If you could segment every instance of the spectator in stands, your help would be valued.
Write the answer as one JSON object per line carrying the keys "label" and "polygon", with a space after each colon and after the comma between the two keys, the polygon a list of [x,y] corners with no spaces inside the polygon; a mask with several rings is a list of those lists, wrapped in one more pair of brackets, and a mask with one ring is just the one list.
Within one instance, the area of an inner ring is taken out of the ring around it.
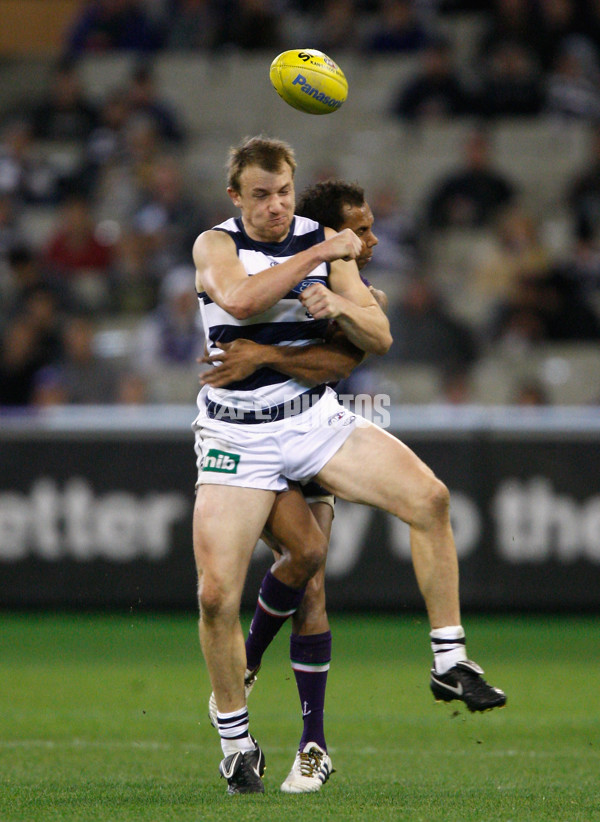
{"label": "spectator in stands", "polygon": [[401,201],[397,190],[392,185],[384,185],[375,190],[370,200],[377,225],[378,247],[370,265],[379,277],[389,274],[382,287],[392,300],[402,287],[406,278],[414,274],[419,262],[420,252],[420,242],[417,221]]}
{"label": "spectator in stands", "polygon": [[533,379],[527,379],[518,383],[514,393],[513,404],[522,407],[542,407],[550,405],[550,397],[545,387],[540,381]]}
{"label": "spectator in stands", "polygon": [[76,66],[71,60],[62,60],[53,70],[48,91],[45,99],[34,107],[32,116],[33,134],[36,139],[64,141],[86,141],[98,122],[98,113],[96,107],[84,94]]}
{"label": "spectator in stands", "polygon": [[473,391],[471,383],[470,365],[462,364],[448,367],[442,369],[441,378],[441,391],[438,401],[450,405],[463,405],[473,401]]}
{"label": "spectator in stands", "polygon": [[13,199],[7,194],[0,194],[0,266],[12,250],[18,246],[21,240],[21,233],[18,219],[15,210]]}
{"label": "spectator in stands", "polygon": [[576,32],[584,36],[589,39],[596,49],[596,53],[600,53],[600,2],[597,0],[581,0],[578,5],[575,24]]}
{"label": "spectator in stands", "polygon": [[551,69],[564,39],[577,30],[577,21],[578,15],[573,0],[539,0],[535,2],[528,0],[496,0],[489,21],[480,40],[477,52],[480,59],[485,60],[501,43],[508,42],[518,44],[532,53],[544,74]]}
{"label": "spectator in stands", "polygon": [[535,55],[523,45],[517,42],[505,40],[498,43],[480,63],[481,81],[475,95],[474,111],[485,118],[512,117],[533,117],[541,112],[544,102],[544,92],[542,75],[536,63]]}
{"label": "spectator in stands", "polygon": [[548,276],[552,262],[550,253],[541,241],[539,227],[531,214],[518,204],[510,207],[501,214],[496,224],[493,238],[485,247],[485,251],[480,254],[481,260],[475,260],[470,274],[467,289],[471,301],[481,302],[482,308],[479,314],[489,318],[498,304],[510,299],[517,289],[520,278],[524,276],[535,278]]}
{"label": "spectator in stands", "polygon": [[120,379],[119,370],[108,360],[99,356],[94,347],[96,328],[94,321],[88,316],[72,316],[65,325],[63,339],[64,354],[62,360],[58,363],[59,377],[64,388],[66,401],[71,404],[102,404],[113,403],[117,401]]}
{"label": "spectator in stands", "polygon": [[430,277],[414,277],[408,282],[399,305],[389,307],[390,322],[394,343],[392,352],[395,360],[401,363],[416,363],[433,365],[442,369],[468,368],[475,360],[478,352],[476,340],[468,327],[452,315]]}
{"label": "spectator in stands", "polygon": [[519,278],[515,292],[510,299],[499,308],[493,330],[493,339],[504,344],[523,346],[545,341],[586,341],[600,339],[600,322],[575,283],[557,267],[544,277],[523,275]]}
{"label": "spectator in stands", "polygon": [[25,406],[30,403],[36,375],[39,370],[53,362],[61,353],[60,325],[62,317],[59,300],[55,292],[42,283],[31,284],[13,304],[9,317],[5,325],[0,346],[0,406]]}
{"label": "spectator in stands", "polygon": [[430,41],[421,53],[421,70],[401,88],[393,108],[393,114],[412,122],[446,119],[455,116],[459,116],[469,112],[469,101],[468,96],[454,64],[451,42],[445,37],[437,36]]}
{"label": "spectator in stands", "polygon": [[19,312],[27,316],[33,326],[36,336],[39,360],[40,366],[49,364],[59,359],[62,354],[62,326],[64,319],[64,314],[58,293],[46,283],[40,283],[24,292],[19,307]]}
{"label": "spectator in stands", "polygon": [[20,313],[10,320],[3,331],[0,348],[0,407],[16,407],[27,406],[31,401],[36,373],[43,364],[40,355],[37,333],[33,320],[26,313]]}
{"label": "spectator in stands", "polygon": [[575,0],[539,0],[533,5],[535,18],[534,24],[533,41],[543,70],[548,71],[552,69],[567,38],[578,30],[578,11]]}
{"label": "spectator in stands", "polygon": [[[74,398],[69,389],[70,381],[69,369],[59,365],[52,365],[41,368],[35,375],[31,400],[31,405],[37,409],[41,409],[72,404],[88,404]],[[134,372],[123,372],[122,374],[115,372],[117,385],[114,398],[108,396],[103,404],[115,403],[130,406],[139,406],[147,403],[146,384],[143,378]],[[92,404],[98,404],[95,396]]]}
{"label": "spectator in stands", "polygon": [[280,27],[280,17],[273,0],[237,0],[233,2],[226,0],[222,3],[219,45],[233,46],[243,50],[276,50],[282,47]]}
{"label": "spectator in stands", "polygon": [[414,0],[383,0],[381,15],[381,21],[365,44],[365,50],[370,53],[383,54],[415,53],[426,47],[430,41],[430,33],[420,17]]}
{"label": "spectator in stands", "polygon": [[592,306],[600,318],[600,253],[599,238],[582,225],[577,232],[573,246],[569,253],[557,266],[565,278],[573,283],[577,289]]}
{"label": "spectator in stands", "polygon": [[128,108],[131,115],[141,114],[147,117],[154,123],[159,138],[179,144],[184,138],[184,130],[174,109],[160,97],[156,84],[154,73],[149,63],[145,62],[136,65],[132,72],[127,93]]}
{"label": "spectator in stands", "polygon": [[131,228],[127,227],[120,232],[115,248],[115,259],[113,268],[115,297],[114,302],[114,309],[116,313],[134,315],[144,314],[154,309],[157,305],[159,284],[157,280],[149,270],[148,251],[148,243],[145,237]]}
{"label": "spectator in stands", "polygon": [[189,399],[197,382],[198,367],[197,361],[204,353],[204,339],[199,319],[197,299],[194,284],[194,268],[188,265],[174,268],[165,278],[161,288],[159,306],[140,325],[133,348],[132,366],[147,379],[149,396],[152,401],[183,401]]}
{"label": "spectator in stands", "polygon": [[534,7],[530,0],[495,0],[492,7],[482,19],[487,20],[476,51],[480,62],[485,61],[490,53],[494,52],[497,47],[506,42],[518,44],[525,48],[529,49],[535,37],[536,28]]}
{"label": "spectator in stands", "polygon": [[189,250],[193,244],[203,220],[199,208],[185,189],[183,172],[179,163],[173,156],[165,156],[158,159],[151,170],[149,185],[144,203],[134,216],[133,221],[134,230],[145,240],[147,264],[151,273],[159,279],[167,270],[189,258]]}
{"label": "spectator in stands", "polygon": [[[16,313],[22,293],[28,288],[40,281],[40,275],[39,268],[35,265],[33,252],[24,244],[16,242],[13,247],[6,250],[5,254],[0,257],[0,328],[2,327],[6,319]],[[2,201],[0,198],[0,227],[1,225],[1,217]]]}
{"label": "spectator in stands", "polygon": [[134,359],[143,372],[150,373],[156,366],[182,364],[186,365],[195,364],[196,358],[203,355],[204,345],[198,318],[197,301],[194,284],[194,272],[192,266],[179,266],[170,271],[162,283],[159,304],[157,308],[140,327],[138,339],[139,343]]}
{"label": "spectator in stands", "polygon": [[207,50],[212,49],[217,41],[219,22],[218,14],[211,0],[174,0],[171,9],[166,48],[171,51],[178,51]]}
{"label": "spectator in stands", "polygon": [[6,259],[5,277],[0,314],[11,315],[21,312],[24,308],[29,294],[39,289],[43,288],[53,291],[62,306],[63,296],[59,285],[42,266],[38,257],[29,246],[21,243],[10,250]]}
{"label": "spectator in stands", "polygon": [[146,194],[150,190],[153,171],[157,159],[161,156],[162,146],[154,122],[141,114],[128,119],[125,130],[125,149],[102,167],[99,173],[94,193],[99,218],[114,220],[123,228],[131,222],[135,213],[140,207]]}
{"label": "spectator in stands", "polygon": [[89,203],[85,197],[76,194],[70,196],[64,203],[58,225],[50,238],[44,253],[44,262],[55,274],[58,279],[65,284],[74,306],[92,310],[106,310],[110,304],[110,271],[113,258],[113,248],[103,239],[96,226]]}
{"label": "spectator in stands", "polygon": [[50,163],[41,157],[33,142],[31,124],[24,119],[13,119],[6,124],[0,136],[0,196],[9,195],[16,204],[56,204],[61,194],[61,179],[58,170]]}
{"label": "spectator in stands", "polygon": [[45,409],[68,404],[68,395],[66,387],[64,383],[60,369],[56,366],[46,366],[37,371],[34,377],[30,403],[31,406],[37,409]]}
{"label": "spectator in stands", "polygon": [[490,339],[494,345],[510,350],[521,352],[532,345],[542,342],[546,339],[546,330],[542,311],[537,302],[539,295],[537,283],[533,278],[526,278],[518,282],[512,297],[496,307],[495,314],[490,325]]}
{"label": "spectator in stands", "polygon": [[84,53],[103,53],[115,51],[153,52],[161,45],[161,37],[140,0],[88,0],[75,17],[66,45],[66,55],[70,57],[78,56]]}
{"label": "spectator in stands", "polygon": [[587,39],[578,36],[566,39],[563,43],[554,64],[553,70],[547,81],[547,109],[551,114],[567,120],[580,120],[595,123],[600,122],[600,76],[597,57],[594,47]]}
{"label": "spectator in stands", "polygon": [[315,47],[329,54],[337,54],[347,51],[360,49],[360,19],[356,13],[354,0],[326,0],[324,7],[317,9],[311,20],[315,33]]}
{"label": "spectator in stands", "polygon": [[489,225],[491,221],[500,211],[514,200],[516,192],[514,185],[499,171],[492,164],[490,139],[485,130],[477,129],[469,134],[465,146],[465,165],[441,180],[427,199],[425,217],[427,226],[432,229],[459,228],[479,228]]}
{"label": "spectator in stands", "polygon": [[541,303],[543,308],[547,339],[551,341],[588,341],[600,339],[600,322],[581,290],[579,284],[567,277],[559,267],[555,267],[547,278],[540,282]]}
{"label": "spectator in stands", "polygon": [[582,169],[569,184],[565,193],[565,200],[571,211],[575,230],[579,236],[600,238],[600,126],[597,125],[591,135],[589,155],[586,160]]}
{"label": "spectator in stands", "polygon": [[108,93],[100,108],[98,125],[91,134],[85,148],[85,158],[77,176],[76,184],[80,190],[85,192],[90,196],[94,192],[103,169],[108,166],[119,161],[125,153],[126,147],[125,129],[130,115],[127,91],[121,88],[115,88]]}
{"label": "spectator in stands", "polygon": [[119,381],[117,399],[117,403],[124,405],[135,406],[144,405],[148,403],[148,387],[146,379],[135,370],[123,372]]}

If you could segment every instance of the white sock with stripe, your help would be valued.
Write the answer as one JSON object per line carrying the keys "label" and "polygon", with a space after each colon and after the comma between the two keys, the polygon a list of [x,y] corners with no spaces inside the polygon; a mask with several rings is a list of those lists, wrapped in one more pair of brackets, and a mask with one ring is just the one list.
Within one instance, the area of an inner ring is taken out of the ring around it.
{"label": "white sock with stripe", "polygon": [[249,734],[249,719],[247,707],[235,711],[226,713],[217,712],[217,723],[218,729],[221,739],[221,744],[223,752],[226,757],[239,751],[247,752],[255,749],[254,743]]}
{"label": "white sock with stripe", "polygon": [[448,626],[441,628],[431,630],[430,635],[432,649],[434,657],[434,667],[437,674],[444,674],[458,662],[467,659],[465,644],[466,643],[464,630],[461,625],[456,626]]}

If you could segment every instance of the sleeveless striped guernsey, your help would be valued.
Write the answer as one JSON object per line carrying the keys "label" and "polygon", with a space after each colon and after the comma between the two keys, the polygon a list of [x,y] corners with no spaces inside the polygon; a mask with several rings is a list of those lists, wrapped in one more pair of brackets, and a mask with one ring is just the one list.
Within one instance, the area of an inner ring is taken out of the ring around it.
{"label": "sleeveless striped guernsey", "polygon": [[[277,303],[265,312],[244,320],[238,320],[221,308],[204,292],[197,294],[209,353],[218,355],[219,349],[215,347],[215,342],[229,342],[241,338],[268,345],[304,345],[323,341],[329,320],[313,320],[299,300],[300,293],[311,284],[318,282],[328,285],[330,263],[321,263]],[[324,229],[319,223],[306,218],[294,216],[287,238],[277,243],[259,242],[251,239],[245,232],[241,218],[230,218],[212,229],[226,232],[235,242],[238,256],[249,276],[271,267],[275,267],[297,253],[325,239]],[[307,391],[307,386],[271,368],[262,367],[246,378],[231,383],[225,388],[210,388],[205,395],[208,405],[223,406],[241,411],[253,412],[286,404]],[[316,396],[325,390],[324,385],[309,389]]]}

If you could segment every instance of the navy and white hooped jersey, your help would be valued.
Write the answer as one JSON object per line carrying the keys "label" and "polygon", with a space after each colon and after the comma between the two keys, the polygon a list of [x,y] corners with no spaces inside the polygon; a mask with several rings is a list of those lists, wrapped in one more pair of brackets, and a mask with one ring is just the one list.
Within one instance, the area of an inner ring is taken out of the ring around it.
{"label": "navy and white hooped jersey", "polygon": [[[314,320],[299,300],[300,293],[311,284],[319,282],[327,286],[330,268],[329,263],[321,263],[277,303],[263,313],[244,320],[238,320],[221,308],[204,291],[198,295],[209,354],[220,353],[213,343],[231,341],[241,338],[268,345],[303,345],[324,341],[329,320]],[[235,242],[239,259],[250,276],[281,263],[301,251],[325,239],[324,229],[318,222],[302,217],[294,216],[288,236],[283,241],[273,243],[253,241],[245,232],[241,218],[231,218],[213,228],[228,233]],[[248,412],[284,404],[307,391],[307,386],[269,367],[262,367],[246,378],[232,383],[225,388],[211,388],[202,395],[209,401]],[[317,392],[320,387],[315,387],[312,391]]]}

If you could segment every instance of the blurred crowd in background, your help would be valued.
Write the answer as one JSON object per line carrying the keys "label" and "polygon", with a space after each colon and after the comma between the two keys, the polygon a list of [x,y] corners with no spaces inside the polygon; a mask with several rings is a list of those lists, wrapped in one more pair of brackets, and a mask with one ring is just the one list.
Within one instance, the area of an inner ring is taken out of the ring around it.
{"label": "blurred crowd in background", "polygon": [[[262,50],[272,55],[288,47],[282,21],[292,19],[299,39],[334,55],[418,55],[418,70],[399,86],[385,116],[403,122],[443,121],[467,117],[472,124],[454,170],[437,181],[413,211],[391,187],[367,192],[380,242],[367,276],[376,284],[393,282],[389,313],[395,342],[387,360],[398,366],[422,363],[438,369],[441,401],[457,403],[470,401],[469,374],[489,349],[511,347],[523,354],[544,342],[588,343],[600,340],[600,3],[593,0],[463,0],[103,0],[82,0],[42,99],[20,99],[0,113],[0,404],[5,409],[63,404],[193,402],[203,344],[190,252],[197,233],[225,217],[189,185],[179,152],[190,138],[184,113],[165,98],[153,70],[153,55],[170,52]],[[519,180],[510,178],[496,167],[490,125],[504,118],[533,118],[550,116],[584,124],[590,131],[590,157],[564,189],[562,207],[569,216],[568,235],[561,246],[547,242],[537,215],[522,205]],[[436,238],[453,229],[485,230],[486,243],[474,246],[460,300],[469,299],[468,311],[441,288],[429,255]],[[87,54],[127,52],[136,55],[127,81],[98,100],[85,88],[79,63]],[[479,20],[471,65],[457,64],[446,29],[455,14],[471,14]],[[55,208],[56,220],[41,249],[28,236],[28,208],[37,206]],[[75,166],[54,164],[37,147],[53,141],[80,145],[82,158]],[[511,400],[522,405],[549,402],[543,383],[521,384]],[[376,392],[377,372],[365,367],[348,387]],[[115,328],[128,328],[126,352]]]}

